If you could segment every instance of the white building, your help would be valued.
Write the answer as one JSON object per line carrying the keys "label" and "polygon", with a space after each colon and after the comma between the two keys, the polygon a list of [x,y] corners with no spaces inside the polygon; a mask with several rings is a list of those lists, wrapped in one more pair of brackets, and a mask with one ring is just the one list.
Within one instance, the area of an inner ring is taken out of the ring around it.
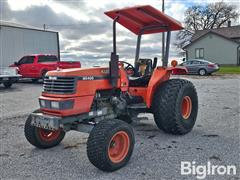
{"label": "white building", "polygon": [[52,54],[56,55],[60,58],[59,49],[59,39],[58,32],[48,31],[43,30],[26,26],[8,22],[0,21],[0,67],[4,67],[8,66],[14,62],[19,60],[22,56],[33,54]]}

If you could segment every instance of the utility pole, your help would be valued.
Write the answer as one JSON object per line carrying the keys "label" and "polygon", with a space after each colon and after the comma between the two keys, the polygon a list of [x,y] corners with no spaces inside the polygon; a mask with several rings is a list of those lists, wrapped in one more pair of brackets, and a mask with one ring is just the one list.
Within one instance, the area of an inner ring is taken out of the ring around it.
{"label": "utility pole", "polygon": [[[162,64],[165,60],[165,34],[163,31],[162,36]],[[164,0],[162,0],[162,11],[164,14],[165,7]]]}

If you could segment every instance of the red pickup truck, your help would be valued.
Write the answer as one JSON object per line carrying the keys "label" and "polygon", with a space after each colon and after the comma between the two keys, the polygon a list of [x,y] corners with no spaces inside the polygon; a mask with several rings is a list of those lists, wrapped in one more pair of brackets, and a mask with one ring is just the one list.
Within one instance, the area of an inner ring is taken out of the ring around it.
{"label": "red pickup truck", "polygon": [[18,67],[19,69],[19,74],[22,75],[22,78],[32,78],[33,81],[36,81],[41,78],[44,78],[45,75],[48,71],[55,70],[58,68],[64,69],[73,68],[80,68],[81,66],[80,62],[68,61],[59,61],[59,59],[54,55],[46,55],[39,54],[35,55],[30,55],[22,57],[19,61],[14,63],[15,64],[10,65],[10,67]]}

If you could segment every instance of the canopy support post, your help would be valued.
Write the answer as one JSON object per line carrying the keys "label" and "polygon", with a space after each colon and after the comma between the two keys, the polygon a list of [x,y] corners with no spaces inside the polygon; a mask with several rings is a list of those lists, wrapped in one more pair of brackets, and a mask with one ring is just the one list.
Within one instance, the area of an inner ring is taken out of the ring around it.
{"label": "canopy support post", "polygon": [[116,54],[117,54],[116,49],[116,22],[118,21],[119,17],[118,15],[114,20],[113,23],[113,53]]}
{"label": "canopy support post", "polygon": [[166,47],[165,51],[165,55],[163,63],[163,67],[167,67],[168,65],[169,53],[170,41],[171,35],[171,31],[167,31]]}
{"label": "canopy support post", "polygon": [[135,58],[135,62],[134,64],[135,66],[136,71],[138,69],[137,65],[138,67],[138,62],[140,53],[140,49],[141,41],[142,34],[141,33],[138,35],[137,42],[136,53]]}

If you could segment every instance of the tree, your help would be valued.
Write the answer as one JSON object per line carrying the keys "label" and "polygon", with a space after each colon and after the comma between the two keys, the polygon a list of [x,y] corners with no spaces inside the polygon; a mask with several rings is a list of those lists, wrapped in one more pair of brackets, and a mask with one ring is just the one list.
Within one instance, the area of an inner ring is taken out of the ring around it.
{"label": "tree", "polygon": [[185,29],[181,31],[178,33],[176,38],[177,40],[175,44],[178,48],[181,48],[190,42],[190,40],[195,31],[200,30],[219,28],[225,26],[230,20],[234,21],[235,20],[239,17],[239,14],[237,10],[237,6],[223,2],[217,2],[215,3],[211,3],[207,5],[203,6],[199,5],[195,5],[191,7],[188,8],[185,13],[185,20],[184,18]]}

